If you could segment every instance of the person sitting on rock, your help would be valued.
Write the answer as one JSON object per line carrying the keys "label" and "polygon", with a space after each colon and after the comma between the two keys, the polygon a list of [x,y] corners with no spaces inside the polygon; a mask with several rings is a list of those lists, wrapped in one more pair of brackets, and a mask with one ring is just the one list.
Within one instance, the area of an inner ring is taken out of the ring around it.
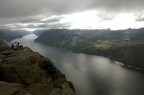
{"label": "person sitting on rock", "polygon": [[16,51],[17,47],[17,42],[14,42],[13,45],[13,49],[15,49]]}
{"label": "person sitting on rock", "polygon": [[12,50],[14,47],[14,43],[12,43],[11,46]]}
{"label": "person sitting on rock", "polygon": [[19,48],[23,48],[23,46],[21,45],[19,45]]}
{"label": "person sitting on rock", "polygon": [[19,46],[19,42],[17,42],[16,46],[17,44],[17,48],[19,48],[20,44]]}
{"label": "person sitting on rock", "polygon": [[11,45],[12,50],[13,49],[17,47],[15,46],[17,42],[13,42]]}
{"label": "person sitting on rock", "polygon": [[17,42],[17,47],[19,48],[23,48],[23,46],[18,43],[20,42]]}

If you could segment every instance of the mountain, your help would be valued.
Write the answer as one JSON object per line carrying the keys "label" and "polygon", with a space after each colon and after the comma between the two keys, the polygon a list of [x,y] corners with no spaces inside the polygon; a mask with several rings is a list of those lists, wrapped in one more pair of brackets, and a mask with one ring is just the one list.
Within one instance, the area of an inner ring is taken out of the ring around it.
{"label": "mountain", "polygon": [[60,29],[62,30],[56,29],[52,29],[54,30],[50,30],[46,31],[38,37],[35,41],[38,42],[42,42],[42,43],[57,47],[57,48],[61,48],[68,49],[73,48],[78,44],[75,42],[79,41],[81,41],[85,40],[85,38],[77,34],[75,34],[68,30],[66,30]]}
{"label": "mountain", "polygon": [[47,30],[36,30],[32,32],[34,33],[34,34],[38,36],[39,36],[45,32]]}
{"label": "mountain", "polygon": [[30,32],[22,30],[14,30],[4,29],[0,29],[0,38],[1,40],[10,41],[14,39],[23,37],[25,35],[29,34]]}
{"label": "mountain", "polygon": [[65,77],[53,64],[53,62],[47,58],[42,56],[38,53],[33,51],[27,47],[22,48],[20,49],[14,50],[2,41],[0,39],[0,91],[1,95],[75,95],[74,88],[71,82],[68,82]]}
{"label": "mountain", "polygon": [[111,58],[112,59],[117,61],[122,62],[127,66],[131,66],[134,68],[138,68],[144,70],[144,48],[144,29],[142,28],[140,29],[135,29],[117,30],[107,30],[109,29],[103,30],[73,30],[61,29],[57,29],[47,30],[36,39],[35,42],[37,42],[52,46],[59,49],[63,49],[73,51],[79,53],[83,53],[93,55],[97,55]]}

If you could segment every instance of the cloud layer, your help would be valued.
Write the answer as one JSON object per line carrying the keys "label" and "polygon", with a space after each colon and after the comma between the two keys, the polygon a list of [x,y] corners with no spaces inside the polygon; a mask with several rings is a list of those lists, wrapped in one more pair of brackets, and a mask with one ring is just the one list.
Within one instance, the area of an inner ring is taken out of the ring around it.
{"label": "cloud layer", "polygon": [[[86,11],[95,10],[99,13],[94,16],[99,19],[97,23],[102,23],[107,21],[114,20],[119,14],[124,13],[133,13],[135,17],[135,19],[134,20],[138,22],[143,22],[144,20],[144,0],[0,0],[0,28],[68,28],[74,23],[66,22],[61,23],[61,21],[67,17],[64,18],[63,15],[70,15],[74,13],[78,13]],[[92,17],[94,17],[93,14],[89,14],[88,12],[88,15],[92,15]],[[86,19],[90,19],[88,18],[86,17]],[[81,22],[85,22],[87,21],[83,21]],[[77,17],[74,18],[77,19]]]}
{"label": "cloud layer", "polygon": [[144,0],[0,0],[0,17],[9,17],[26,16],[40,14],[49,14],[47,15],[60,14],[58,15],[65,14],[80,11],[95,9],[99,9],[109,11],[142,11],[143,7],[144,9],[143,3],[144,5]]}

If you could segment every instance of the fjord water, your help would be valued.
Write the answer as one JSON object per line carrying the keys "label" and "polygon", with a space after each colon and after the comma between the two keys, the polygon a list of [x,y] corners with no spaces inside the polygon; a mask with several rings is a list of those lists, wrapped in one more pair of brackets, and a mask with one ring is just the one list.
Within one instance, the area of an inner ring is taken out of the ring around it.
{"label": "fjord water", "polygon": [[112,61],[107,58],[97,56],[93,56],[84,54],[77,54],[75,53],[58,50],[49,46],[44,45],[39,43],[34,42],[34,40],[37,36],[33,34],[29,34],[31,35],[23,36],[25,37],[18,39],[13,40],[15,41],[19,41],[23,46],[27,46],[31,48],[34,51],[38,52],[44,56],[48,57],[49,58],[53,61],[55,66],[63,73],[65,74],[67,79],[73,83],[77,93],[77,95],[144,95],[144,73],[134,70],[126,68]]}

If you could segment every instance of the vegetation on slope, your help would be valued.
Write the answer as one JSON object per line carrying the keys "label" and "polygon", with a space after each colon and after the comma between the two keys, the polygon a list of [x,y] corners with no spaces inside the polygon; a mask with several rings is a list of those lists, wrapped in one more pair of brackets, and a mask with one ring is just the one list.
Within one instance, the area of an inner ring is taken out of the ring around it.
{"label": "vegetation on slope", "polygon": [[9,41],[14,40],[14,39],[23,37],[23,36],[28,34],[29,32],[28,31],[16,30],[0,29],[0,39],[2,40]]}
{"label": "vegetation on slope", "polygon": [[111,58],[112,59],[117,61],[122,62],[127,65],[134,66],[132,67],[143,69],[144,71],[144,64],[143,66],[144,60],[144,36],[144,29],[142,28],[140,29],[136,29],[118,30],[113,31],[109,30],[72,30],[60,29],[48,30],[46,31],[38,37],[35,41],[38,42],[46,44],[57,48],[60,49],[70,50],[79,53],[84,53],[94,55],[98,55]]}

